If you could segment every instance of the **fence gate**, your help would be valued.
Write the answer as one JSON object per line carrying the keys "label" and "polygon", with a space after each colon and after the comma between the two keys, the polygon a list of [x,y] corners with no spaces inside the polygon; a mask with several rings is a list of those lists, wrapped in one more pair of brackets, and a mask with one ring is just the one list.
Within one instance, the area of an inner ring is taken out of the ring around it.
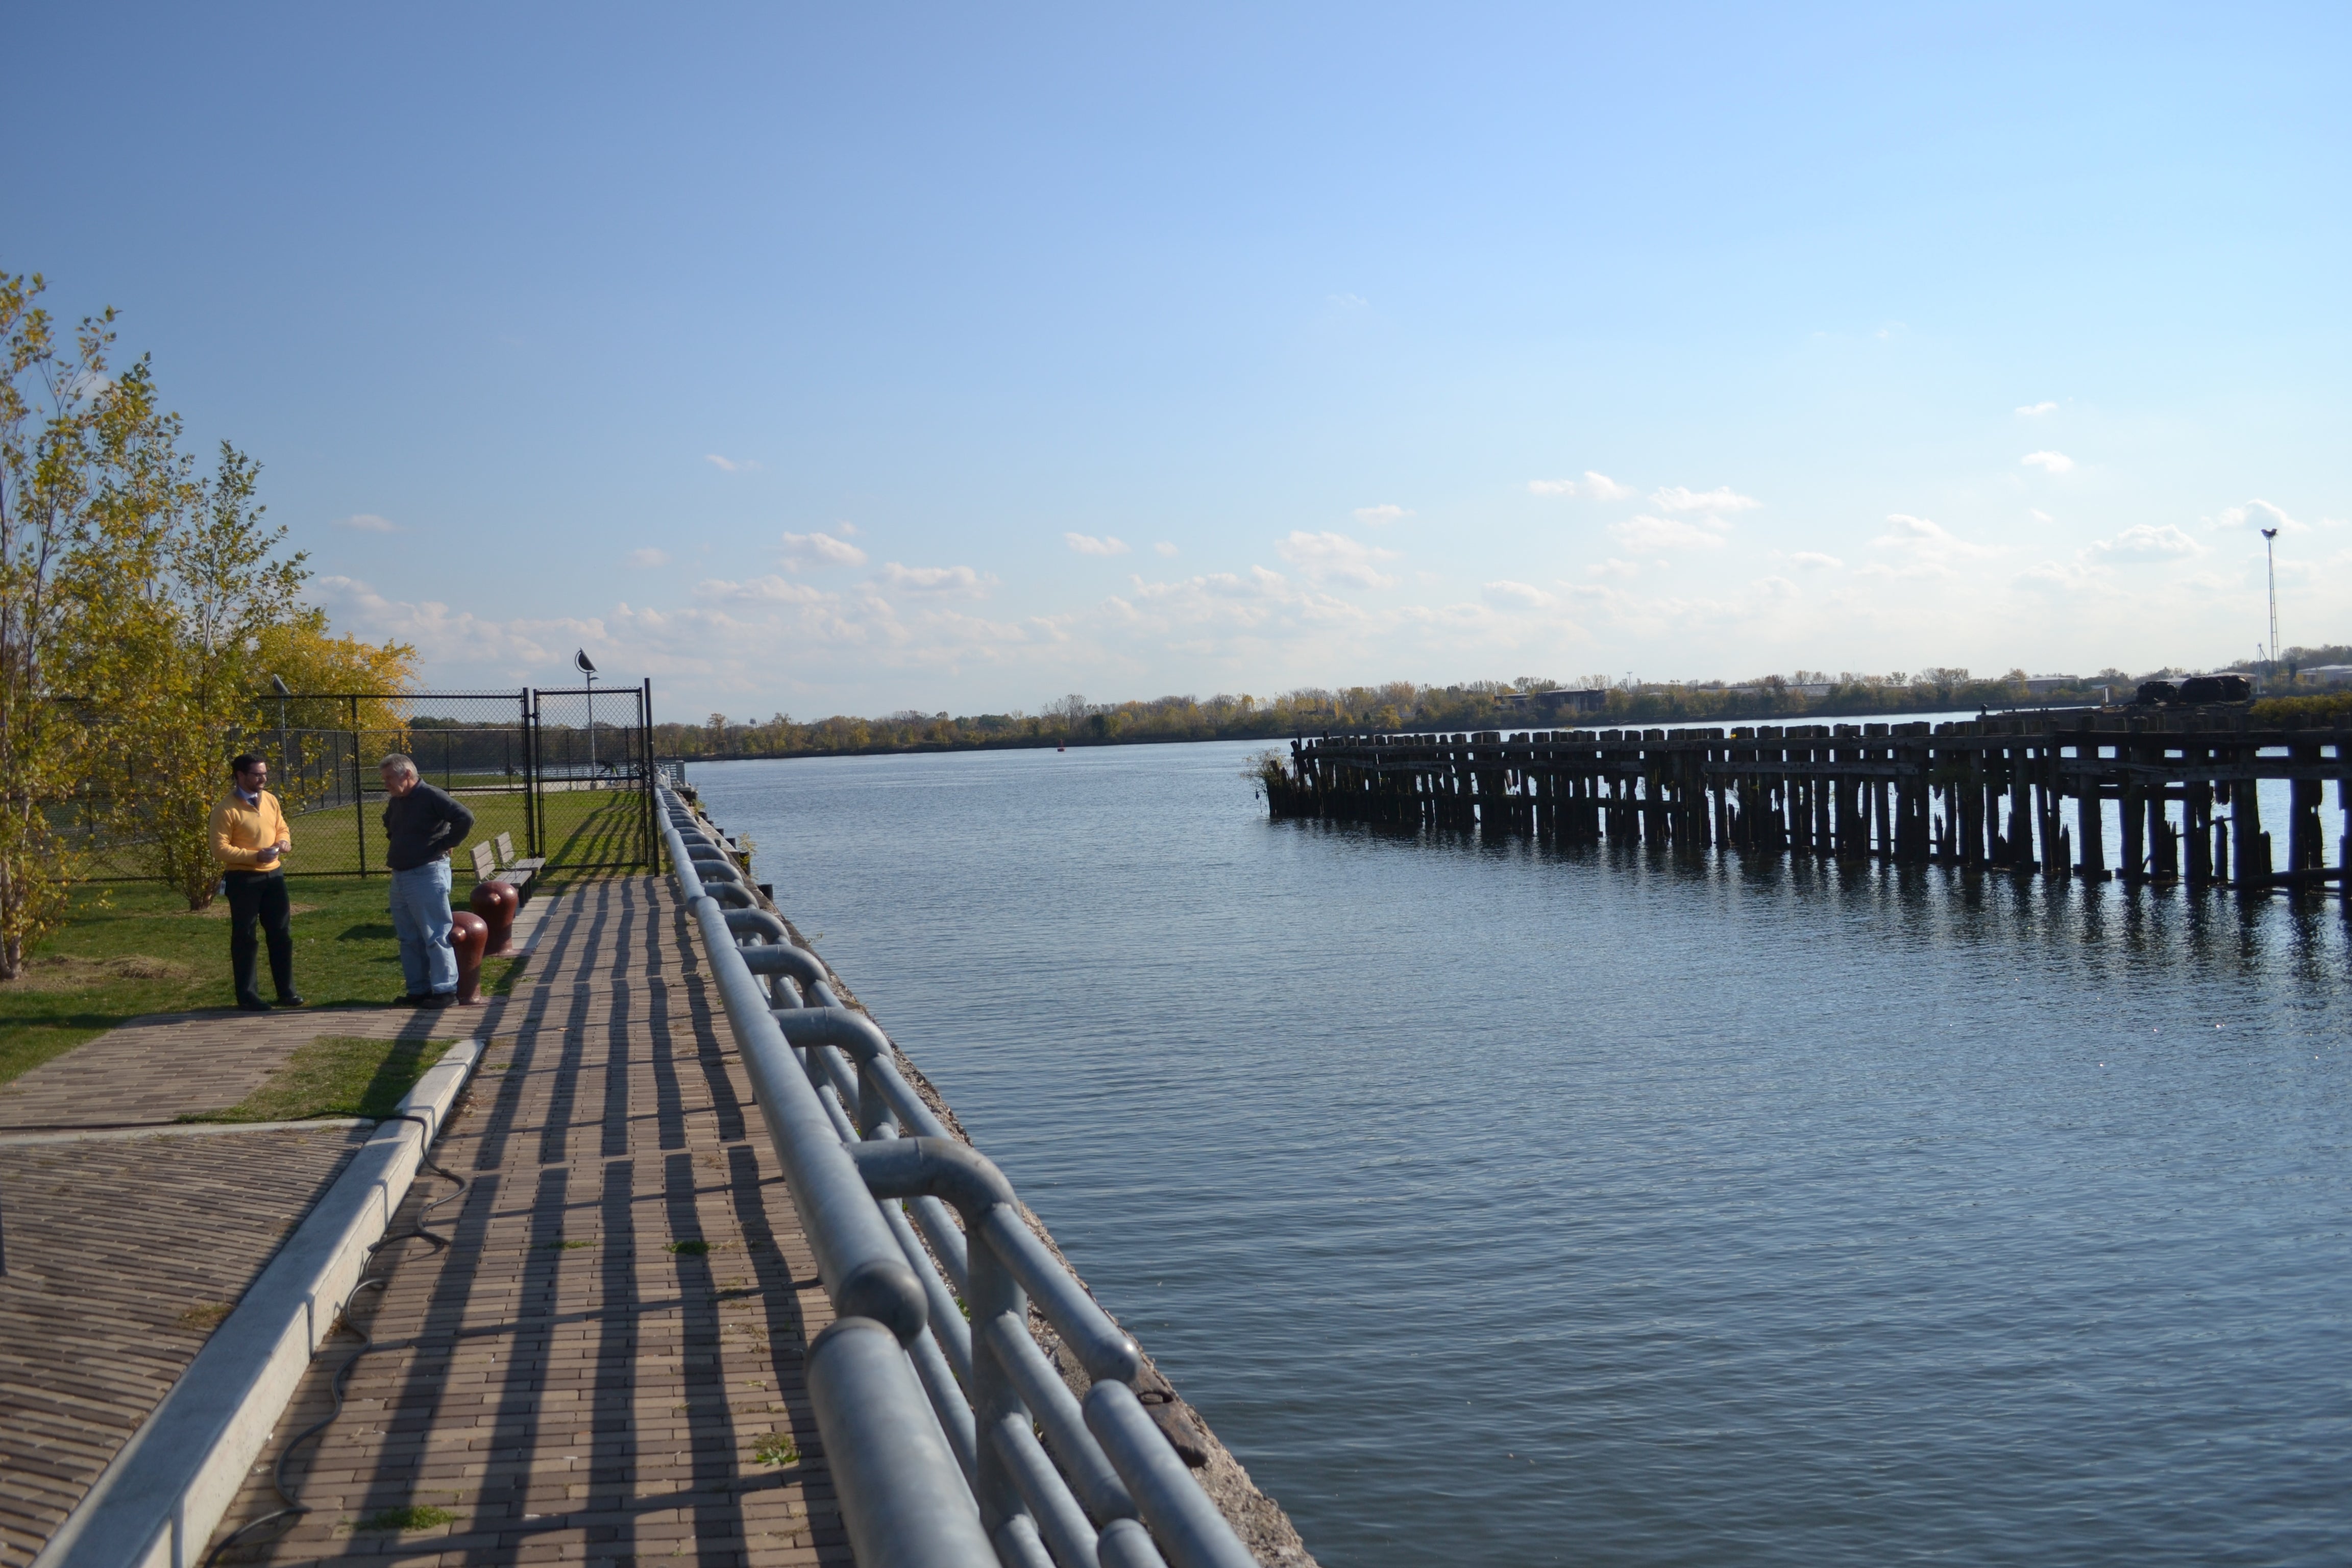
{"label": "fence gate", "polygon": [[650,681],[637,688],[538,689],[529,693],[536,756],[531,800],[538,817],[537,838],[551,864],[579,869],[657,867],[651,754]]}

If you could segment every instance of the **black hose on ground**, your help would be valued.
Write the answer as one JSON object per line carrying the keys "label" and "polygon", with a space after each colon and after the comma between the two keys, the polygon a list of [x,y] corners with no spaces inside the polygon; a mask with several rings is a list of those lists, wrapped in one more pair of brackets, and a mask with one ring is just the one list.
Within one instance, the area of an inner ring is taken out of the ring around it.
{"label": "black hose on ground", "polygon": [[[343,1412],[346,1381],[359,1360],[377,1348],[371,1335],[351,1320],[351,1310],[362,1292],[389,1285],[390,1273],[368,1275],[356,1283],[338,1311],[338,1326],[360,1335],[362,1342],[339,1366],[331,1382],[332,1406],[329,1414],[291,1438],[272,1468],[272,1484],[285,1506],[248,1522],[221,1541],[205,1557],[202,1568],[212,1568],[222,1554],[264,1527],[300,1517],[312,1510],[289,1489],[285,1473],[287,1464],[306,1442],[326,1430]],[[452,1238],[426,1227],[424,1220],[436,1209],[464,1197],[471,1184],[432,1159],[428,1146],[420,1155],[420,1169],[457,1184],[457,1190],[422,1206],[411,1229],[388,1233],[366,1249],[370,1265],[378,1250],[397,1240],[422,1239],[439,1248],[453,1246]],[[430,1137],[436,1129],[426,1118],[401,1112],[382,1120],[415,1123]]]}

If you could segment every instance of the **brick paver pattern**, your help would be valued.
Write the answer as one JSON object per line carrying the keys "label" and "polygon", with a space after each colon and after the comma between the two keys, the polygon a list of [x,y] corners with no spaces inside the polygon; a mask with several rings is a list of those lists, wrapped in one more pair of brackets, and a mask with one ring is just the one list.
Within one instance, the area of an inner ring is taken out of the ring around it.
{"label": "brick paver pattern", "polygon": [[0,1565],[26,1564],[195,1355],[213,1329],[368,1134],[366,1128],[328,1128],[0,1147],[0,1209],[4,1209],[6,1275],[0,1277]]}
{"label": "brick paver pattern", "polygon": [[[480,1010],[439,1011],[355,1006],[310,1008],[249,1014],[229,1009],[148,1016],[125,1024],[0,1086],[0,1130],[113,1127],[171,1121],[184,1113],[233,1106],[257,1089],[299,1047],[322,1036],[462,1038],[478,1033],[485,1018]],[[514,941],[518,948],[535,942],[543,918],[562,900],[534,899],[516,921]]]}
{"label": "brick paver pattern", "polygon": [[405,1008],[320,1008],[251,1014],[227,1010],[151,1016],[122,1025],[0,1086],[0,1132],[38,1128],[90,1129],[171,1122],[184,1114],[234,1106],[257,1089],[298,1047],[323,1036],[421,1038],[463,1037],[476,1032],[479,1010],[437,1012]]}
{"label": "brick paver pattern", "polygon": [[[688,921],[665,881],[637,876],[575,886],[552,908],[524,984],[456,1030],[491,1039],[483,1068],[435,1155],[472,1186],[426,1221],[453,1243],[394,1242],[377,1256],[391,1282],[352,1310],[381,1348],[356,1363],[342,1415],[289,1465],[289,1479],[311,1513],[232,1547],[223,1563],[407,1562],[755,1564],[850,1562],[800,1375],[803,1346],[831,1317]],[[328,1383],[358,1339],[345,1332],[322,1350],[220,1534],[279,1506],[267,1473],[289,1438],[331,1408]],[[406,1228],[421,1202],[455,1190],[430,1175],[421,1178],[394,1228]]]}

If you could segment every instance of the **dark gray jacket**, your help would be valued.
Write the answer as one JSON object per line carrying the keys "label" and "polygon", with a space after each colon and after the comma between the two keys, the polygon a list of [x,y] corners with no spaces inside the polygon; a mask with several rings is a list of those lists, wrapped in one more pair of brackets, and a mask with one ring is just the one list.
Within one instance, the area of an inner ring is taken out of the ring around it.
{"label": "dark gray jacket", "polygon": [[383,818],[388,843],[386,863],[394,871],[415,868],[449,853],[464,842],[475,824],[474,814],[448,794],[420,780],[405,795],[387,799]]}

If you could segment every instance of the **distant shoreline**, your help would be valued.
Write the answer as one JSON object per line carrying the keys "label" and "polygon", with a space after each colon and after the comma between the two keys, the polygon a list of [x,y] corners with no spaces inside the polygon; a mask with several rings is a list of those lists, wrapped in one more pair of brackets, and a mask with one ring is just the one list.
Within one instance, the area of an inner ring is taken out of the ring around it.
{"label": "distant shoreline", "polygon": [[[883,743],[858,747],[796,749],[789,752],[659,754],[656,761],[697,765],[724,763],[1026,750],[1091,750],[1137,746],[1256,742],[1274,747],[1310,734],[1373,732],[1371,726],[1336,723],[1261,734],[1007,737],[943,742]],[[2080,708],[2081,702],[2006,704],[1999,709],[1868,709],[1852,712],[1810,710],[1802,713],[1717,714],[1684,719],[1621,719],[1616,716],[1574,715],[1551,722],[1529,722],[1520,719],[1465,723],[1423,723],[1378,728],[1376,732],[1402,735],[1440,735],[1487,731],[1512,733],[1543,731],[1689,727],[1750,722],[1907,722],[1973,718],[1979,714]]]}

